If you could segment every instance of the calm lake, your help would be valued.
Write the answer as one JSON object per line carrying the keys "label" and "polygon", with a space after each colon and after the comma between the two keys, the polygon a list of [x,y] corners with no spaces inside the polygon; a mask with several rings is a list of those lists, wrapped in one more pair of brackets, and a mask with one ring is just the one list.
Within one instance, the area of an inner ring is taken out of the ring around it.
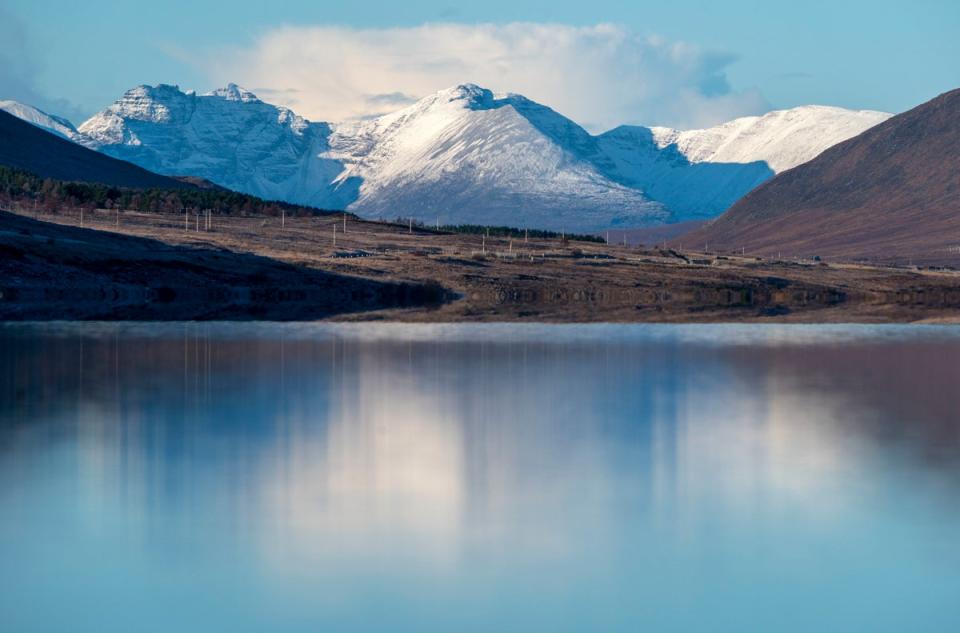
{"label": "calm lake", "polygon": [[11,633],[42,632],[536,631],[945,632],[960,630],[960,328],[879,326],[593,326],[293,324],[0,324],[0,630]]}

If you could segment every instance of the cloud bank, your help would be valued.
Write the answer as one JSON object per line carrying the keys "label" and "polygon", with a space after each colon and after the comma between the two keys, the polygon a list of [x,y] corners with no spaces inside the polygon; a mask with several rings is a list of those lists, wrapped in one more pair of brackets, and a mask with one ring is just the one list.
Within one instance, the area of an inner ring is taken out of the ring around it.
{"label": "cloud bank", "polygon": [[363,29],[329,26],[287,26],[268,31],[247,48],[224,50],[206,57],[205,71],[218,85],[233,81],[254,90],[264,99],[288,106],[310,119],[334,121],[363,118],[395,110],[417,98],[460,83],[473,82],[496,91],[516,92],[547,105],[596,132],[624,123],[690,128],[708,126],[739,116],[767,111],[769,106],[757,90],[733,91],[725,71],[735,59],[732,55],[705,51],[696,46],[638,34],[616,24],[579,27],[558,24],[516,23],[503,25],[441,23],[405,28]]}

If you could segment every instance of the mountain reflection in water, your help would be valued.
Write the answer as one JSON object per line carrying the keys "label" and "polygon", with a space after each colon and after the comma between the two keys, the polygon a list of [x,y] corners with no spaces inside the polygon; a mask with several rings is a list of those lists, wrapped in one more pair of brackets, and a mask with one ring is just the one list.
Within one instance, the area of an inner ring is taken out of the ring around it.
{"label": "mountain reflection in water", "polygon": [[12,630],[412,630],[778,630],[949,630],[960,626],[960,505],[960,331],[951,328],[675,326],[421,326],[215,324],[0,325],[0,618]]}

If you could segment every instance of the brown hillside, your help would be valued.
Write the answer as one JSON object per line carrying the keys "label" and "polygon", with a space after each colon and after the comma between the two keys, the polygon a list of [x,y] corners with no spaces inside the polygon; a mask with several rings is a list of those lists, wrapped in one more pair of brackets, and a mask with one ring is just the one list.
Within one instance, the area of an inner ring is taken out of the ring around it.
{"label": "brown hillside", "polygon": [[960,265],[960,90],[954,90],[893,118],[852,139],[832,147],[813,160],[781,174],[755,189],[714,222],[681,237],[689,245],[708,243],[711,250],[738,251],[767,256],[819,256],[836,259]]}

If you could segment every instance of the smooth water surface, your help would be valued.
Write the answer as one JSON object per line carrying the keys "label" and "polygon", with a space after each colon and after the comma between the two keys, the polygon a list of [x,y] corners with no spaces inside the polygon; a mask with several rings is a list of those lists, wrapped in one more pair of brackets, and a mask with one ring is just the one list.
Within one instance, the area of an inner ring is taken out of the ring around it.
{"label": "smooth water surface", "polygon": [[96,632],[481,631],[819,631],[960,631],[960,330],[948,327],[682,326],[467,326],[206,324],[0,325],[0,630]]}

